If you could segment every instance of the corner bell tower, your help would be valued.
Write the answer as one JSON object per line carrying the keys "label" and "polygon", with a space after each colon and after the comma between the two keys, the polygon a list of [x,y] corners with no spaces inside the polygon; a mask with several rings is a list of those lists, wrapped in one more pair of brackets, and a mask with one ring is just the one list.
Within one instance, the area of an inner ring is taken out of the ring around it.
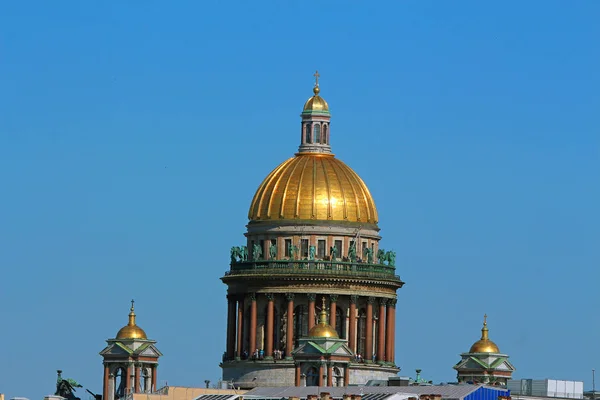
{"label": "corner bell tower", "polygon": [[107,340],[108,346],[99,353],[103,358],[104,369],[103,400],[116,400],[124,398],[129,394],[138,393],[151,393],[156,391],[158,359],[163,354],[155,347],[156,341],[148,339],[144,330],[136,324],[136,315],[134,309],[134,299],[131,303],[128,324],[119,330],[115,338]]}
{"label": "corner bell tower", "polygon": [[314,75],[315,77],[315,84],[313,90],[314,96],[308,99],[301,114],[302,121],[301,124],[301,143],[299,149],[299,153],[331,153],[329,130],[330,122],[330,116],[329,107],[327,103],[323,98],[319,96],[320,91],[319,84],[319,74],[317,70]]}

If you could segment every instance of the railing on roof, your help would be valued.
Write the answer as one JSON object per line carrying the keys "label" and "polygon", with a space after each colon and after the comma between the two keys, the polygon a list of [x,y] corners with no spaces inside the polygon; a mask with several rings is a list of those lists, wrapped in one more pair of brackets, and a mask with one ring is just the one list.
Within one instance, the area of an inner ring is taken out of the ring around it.
{"label": "railing on roof", "polygon": [[400,277],[395,274],[395,267],[387,265],[340,261],[298,260],[258,260],[256,261],[238,261],[231,264],[230,270],[226,272],[225,276],[238,275],[261,275],[265,274],[282,275],[296,274],[301,275],[308,275],[306,274],[351,277],[364,277],[386,279],[390,279],[400,281]]}

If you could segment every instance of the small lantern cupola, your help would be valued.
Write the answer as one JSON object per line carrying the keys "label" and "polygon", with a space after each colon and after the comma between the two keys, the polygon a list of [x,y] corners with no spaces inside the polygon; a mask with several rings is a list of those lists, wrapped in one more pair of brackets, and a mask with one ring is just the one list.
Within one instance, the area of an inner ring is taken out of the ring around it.
{"label": "small lantern cupola", "polygon": [[314,95],[306,101],[301,116],[302,120],[301,125],[301,143],[299,149],[299,153],[323,153],[327,154],[331,153],[330,140],[330,116],[329,107],[326,101],[319,95],[320,91],[319,82],[319,74],[317,70],[314,75],[315,77],[315,84],[313,90]]}

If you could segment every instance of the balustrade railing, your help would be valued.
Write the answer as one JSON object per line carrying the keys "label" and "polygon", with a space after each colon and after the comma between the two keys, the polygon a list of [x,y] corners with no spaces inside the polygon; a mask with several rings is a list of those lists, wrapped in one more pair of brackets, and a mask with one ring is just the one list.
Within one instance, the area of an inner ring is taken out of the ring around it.
{"label": "balustrade railing", "polygon": [[387,279],[400,280],[399,276],[395,274],[395,267],[389,265],[339,261],[305,260],[262,260],[252,261],[238,261],[231,263],[230,270],[226,272],[226,276],[233,275],[248,275],[271,274],[275,275],[294,274],[340,275],[344,276],[369,277]]}

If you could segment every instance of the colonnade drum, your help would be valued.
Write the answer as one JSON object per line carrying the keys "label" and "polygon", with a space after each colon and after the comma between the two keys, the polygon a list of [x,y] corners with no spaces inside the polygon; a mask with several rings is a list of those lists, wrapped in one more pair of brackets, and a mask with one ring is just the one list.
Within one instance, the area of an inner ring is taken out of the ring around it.
{"label": "colonnade drum", "polygon": [[[310,385],[335,384],[339,385],[360,384],[372,379],[386,379],[397,374],[395,340],[397,290],[404,284],[396,272],[396,252],[381,249],[376,205],[370,191],[358,174],[331,152],[335,136],[328,103],[321,97],[317,73],[312,96],[304,104],[299,128],[300,140],[298,152],[271,171],[258,187],[250,205],[245,244],[231,247],[229,268],[221,279],[227,286],[227,315],[226,340],[222,363],[223,379],[239,387]],[[324,303],[329,324],[339,335],[328,350],[316,343],[311,348],[316,352],[314,357],[298,347],[301,341],[306,344],[308,331],[314,325]],[[343,347],[345,354],[334,353]]]}
{"label": "colonnade drum", "polygon": [[316,316],[323,308],[316,303],[325,295],[330,305],[328,312],[330,325],[337,331],[339,338],[346,339],[351,350],[355,353],[357,362],[376,363],[383,365],[395,365],[395,318],[396,298],[333,294],[329,295],[310,293],[251,293],[246,295],[228,295],[227,347],[222,361],[292,359],[292,351],[297,348],[299,339],[306,336],[317,320]]}

